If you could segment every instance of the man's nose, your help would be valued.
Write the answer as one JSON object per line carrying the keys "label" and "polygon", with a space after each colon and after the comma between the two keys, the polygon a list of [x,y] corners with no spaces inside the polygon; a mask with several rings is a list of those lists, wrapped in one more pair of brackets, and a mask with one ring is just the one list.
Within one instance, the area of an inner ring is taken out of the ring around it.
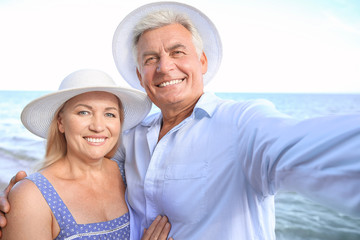
{"label": "man's nose", "polygon": [[157,72],[163,72],[161,73],[167,72],[173,69],[174,67],[174,59],[173,59],[169,56],[162,56],[159,60],[157,64]]}

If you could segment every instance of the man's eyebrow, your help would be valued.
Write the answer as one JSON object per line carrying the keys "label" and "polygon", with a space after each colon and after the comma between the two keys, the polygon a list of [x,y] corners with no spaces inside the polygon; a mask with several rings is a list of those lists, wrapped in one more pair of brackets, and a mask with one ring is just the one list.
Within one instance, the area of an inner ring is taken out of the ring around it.
{"label": "man's eyebrow", "polygon": [[153,56],[158,54],[154,51],[147,51],[143,53],[142,56],[143,58],[147,56]]}
{"label": "man's eyebrow", "polygon": [[[181,48],[182,49],[186,49],[186,46],[180,43],[176,43],[178,44],[175,44],[167,48],[166,51],[170,52],[170,51]],[[158,53],[154,51],[145,51],[142,55],[142,57],[151,56],[158,55]]]}
{"label": "man's eyebrow", "polygon": [[171,51],[179,48],[186,49],[186,46],[180,43],[176,44],[174,44],[174,45],[169,47],[168,49],[167,47],[167,51]]}

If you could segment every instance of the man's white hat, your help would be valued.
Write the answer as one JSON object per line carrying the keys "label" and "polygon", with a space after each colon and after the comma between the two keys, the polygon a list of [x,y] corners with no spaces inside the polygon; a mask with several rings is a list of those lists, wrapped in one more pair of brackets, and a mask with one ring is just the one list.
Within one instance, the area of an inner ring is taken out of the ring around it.
{"label": "man's white hat", "polygon": [[141,86],[136,73],[136,63],[132,53],[132,42],[133,30],[140,20],[151,13],[163,10],[168,10],[186,14],[190,19],[199,33],[202,39],[204,47],[204,51],[208,60],[208,68],[207,72],[204,76],[204,85],[210,82],[216,73],[220,65],[222,57],[222,46],[219,34],[215,26],[207,16],[197,9],[191,6],[185,4],[174,2],[155,2],[140,7],[136,9],[129,14],[121,21],[116,30],[113,37],[113,55],[117,69],[125,80],[134,88],[144,91],[143,87]]}
{"label": "man's white hat", "polygon": [[144,119],[150,111],[152,103],[145,93],[137,90],[117,86],[111,77],[107,74],[101,71],[92,69],[84,69],[72,73],[63,80],[57,92],[51,93],[36,99],[29,103],[23,110],[21,114],[21,120],[24,126],[31,132],[39,137],[46,138],[51,123],[57,110],[67,101],[72,98],[83,93],[97,91],[102,91],[112,93],[120,99],[124,109],[124,121],[122,127],[123,131],[134,127]]}

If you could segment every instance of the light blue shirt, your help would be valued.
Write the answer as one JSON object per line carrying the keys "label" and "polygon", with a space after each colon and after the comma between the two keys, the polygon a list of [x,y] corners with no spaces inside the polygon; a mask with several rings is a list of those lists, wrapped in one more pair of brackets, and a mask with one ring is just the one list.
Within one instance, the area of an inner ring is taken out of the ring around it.
{"label": "light blue shirt", "polygon": [[237,102],[219,99],[214,94],[205,93],[198,102],[192,114],[169,132],[158,142],[158,138],[162,120],[161,113],[150,116],[135,128],[124,133],[122,146],[114,158],[119,161],[124,161],[127,181],[127,200],[130,206],[131,238],[138,240],[144,228],[148,228],[157,215],[167,215],[172,225],[171,235],[176,240],[227,239],[275,239],[275,220],[274,195],[280,190],[295,191],[334,208],[360,216],[360,115],[333,116],[311,119],[300,122],[277,111],[271,102],[263,100]]}

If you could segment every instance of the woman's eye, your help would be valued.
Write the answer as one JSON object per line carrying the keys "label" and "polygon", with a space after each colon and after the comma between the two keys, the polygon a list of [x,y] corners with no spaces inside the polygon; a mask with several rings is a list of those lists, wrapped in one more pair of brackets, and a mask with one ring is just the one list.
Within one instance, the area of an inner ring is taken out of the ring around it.
{"label": "woman's eye", "polygon": [[107,117],[116,118],[116,115],[112,113],[107,113],[105,114]]}
{"label": "woman's eye", "polygon": [[87,111],[79,111],[78,114],[81,115],[87,115],[90,113]]}

